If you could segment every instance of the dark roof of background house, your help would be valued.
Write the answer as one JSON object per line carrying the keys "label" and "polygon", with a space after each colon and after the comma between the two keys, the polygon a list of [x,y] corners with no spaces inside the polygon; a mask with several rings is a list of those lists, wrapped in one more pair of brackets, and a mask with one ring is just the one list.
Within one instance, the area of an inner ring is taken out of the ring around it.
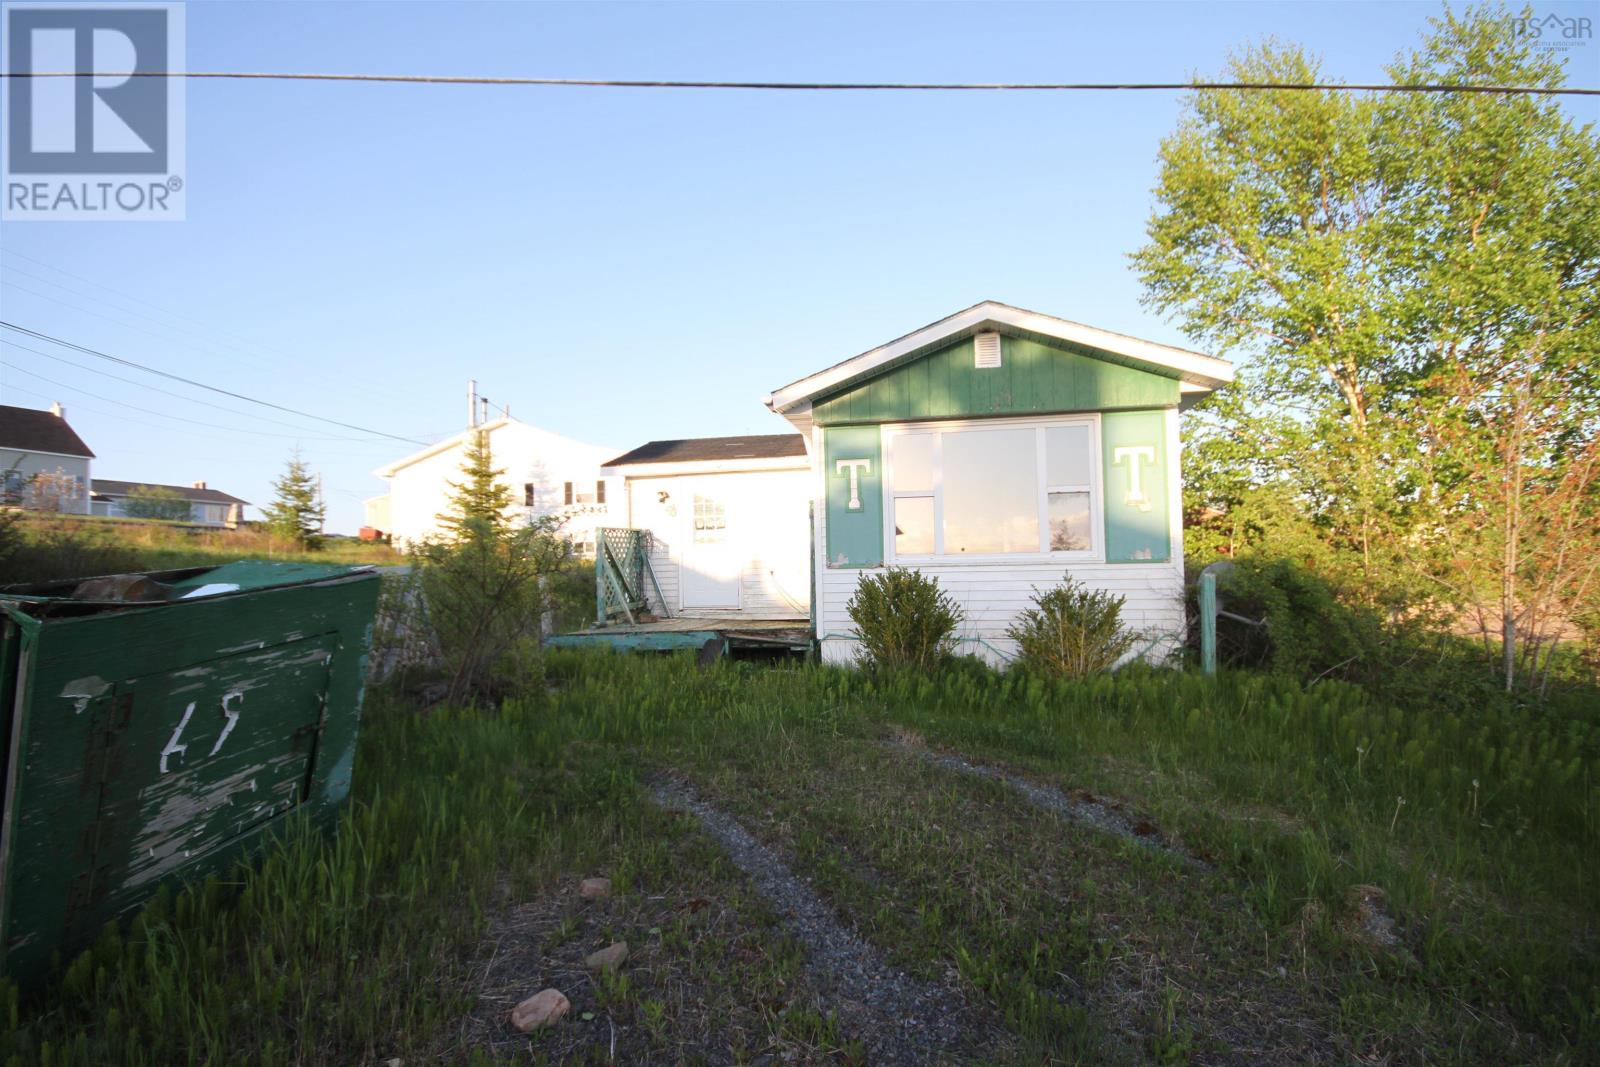
{"label": "dark roof of background house", "polygon": [[91,479],[92,491],[96,495],[121,497],[129,495],[133,490],[140,487],[169,490],[177,493],[190,502],[228,504],[248,504],[249,502],[214,489],[198,489],[191,486],[166,485],[157,483],[127,481],[104,479]]}
{"label": "dark roof of background house", "polygon": [[0,447],[27,452],[43,452],[91,458],[95,455],[65,420],[49,411],[0,405]]}
{"label": "dark roof of background house", "polygon": [[795,433],[772,435],[756,435],[651,441],[606,463],[607,467],[638,464],[782,458],[806,455],[803,435]]}

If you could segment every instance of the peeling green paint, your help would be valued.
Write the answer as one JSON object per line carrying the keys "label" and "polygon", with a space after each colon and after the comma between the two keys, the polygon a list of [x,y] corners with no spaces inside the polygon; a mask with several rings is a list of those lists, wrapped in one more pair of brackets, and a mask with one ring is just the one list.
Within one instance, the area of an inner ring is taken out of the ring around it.
{"label": "peeling green paint", "polygon": [[0,699],[12,713],[6,735],[8,762],[0,868],[0,958],[6,973],[24,979],[38,972],[58,948],[67,956],[111,919],[142,902],[163,881],[219,871],[297,810],[328,826],[349,791],[370,623],[379,584],[376,573],[326,565],[286,571],[272,564],[248,564],[191,575],[162,575],[168,585],[189,589],[229,582],[243,587],[237,592],[147,605],[91,605],[43,595],[0,600],[7,611],[0,643]]}

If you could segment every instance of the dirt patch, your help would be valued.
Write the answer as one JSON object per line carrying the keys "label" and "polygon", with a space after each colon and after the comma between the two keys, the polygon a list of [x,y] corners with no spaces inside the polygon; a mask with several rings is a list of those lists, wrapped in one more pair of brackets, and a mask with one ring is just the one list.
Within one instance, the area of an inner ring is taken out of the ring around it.
{"label": "dirt patch", "polygon": [[1347,918],[1343,926],[1349,935],[1372,948],[1388,952],[1405,961],[1412,961],[1411,953],[1405,944],[1398,925],[1389,910],[1385,890],[1375,885],[1360,884],[1350,886],[1346,895]]}
{"label": "dirt patch", "polygon": [[1097,796],[1086,789],[1074,788],[1066,791],[1038,784],[1012,772],[986,765],[973,763],[957,755],[937,751],[897,737],[889,742],[892,746],[935,765],[964,774],[1001,782],[1019,793],[1034,806],[1054,813],[1074,822],[1132,841],[1142,847],[1171,856],[1196,869],[1209,870],[1210,865],[1164,833],[1153,822],[1129,810],[1120,801]]}
{"label": "dirt patch", "polygon": [[[699,970],[696,943],[714,941],[730,975],[746,965],[757,951],[733,935],[745,922],[734,910],[705,898],[684,897],[589,901],[566,889],[502,913],[492,921],[483,945],[484,965],[477,1002],[459,1029],[454,1047],[438,1058],[447,1062],[455,1050],[475,1049],[495,1061],[600,1062],[655,1064],[690,1062],[733,1064],[770,1050],[802,1064],[828,1062],[817,1050],[788,1045],[776,1036],[773,1015],[782,1002],[763,1003],[757,990],[748,998],[730,997]],[[547,986],[560,989],[573,1004],[564,1020],[548,1030],[524,1036],[508,1024],[512,1007]],[[632,956],[619,976],[600,974],[585,966],[585,956],[618,935],[628,939]]]}
{"label": "dirt patch", "polygon": [[803,947],[805,977],[820,993],[820,1005],[863,1043],[866,1062],[877,1064],[918,1064],[967,1061],[980,1052],[989,1055],[1008,1044],[1005,1035],[968,1006],[958,988],[921,982],[887,965],[880,953],[849,930],[806,882],[795,876],[777,854],[751,836],[738,822],[700,799],[686,783],[674,781],[658,785],[654,795],[663,808],[691,813],[780,915],[785,927]]}

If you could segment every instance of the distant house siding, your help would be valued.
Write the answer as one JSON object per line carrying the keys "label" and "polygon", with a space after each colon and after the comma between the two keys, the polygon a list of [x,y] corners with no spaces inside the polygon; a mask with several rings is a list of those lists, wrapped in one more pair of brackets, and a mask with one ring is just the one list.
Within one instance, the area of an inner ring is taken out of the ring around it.
{"label": "distant house siding", "polygon": [[5,472],[7,496],[29,478],[39,475],[52,476],[58,473],[76,487],[70,498],[61,500],[58,510],[67,513],[90,515],[90,461],[88,457],[59,455],[37,452],[22,452],[12,449],[0,449],[0,472]]}
{"label": "distant house siding", "polygon": [[[593,545],[595,527],[609,525],[610,503],[564,503],[566,481],[593,495],[601,462],[616,454],[614,449],[574,442],[513,421],[489,430],[489,442],[494,469],[505,470],[504,481],[511,493],[513,515],[521,520],[554,514],[564,520],[560,531],[579,545]],[[388,509],[389,531],[398,544],[413,543],[437,536],[443,530],[438,516],[451,510],[452,484],[463,481],[464,447],[459,444],[397,468],[391,476]],[[619,480],[608,488],[607,501],[622,488]],[[533,506],[526,505],[528,487],[532,486]]]}

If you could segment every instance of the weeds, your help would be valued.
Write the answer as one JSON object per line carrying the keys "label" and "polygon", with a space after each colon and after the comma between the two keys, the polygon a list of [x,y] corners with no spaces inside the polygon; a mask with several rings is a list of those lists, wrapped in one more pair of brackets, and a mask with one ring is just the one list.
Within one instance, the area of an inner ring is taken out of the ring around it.
{"label": "weeds", "polygon": [[[802,953],[749,904],[747,882],[689,823],[653,812],[645,783],[664,770],[690,776],[762,841],[781,849],[859,935],[913,974],[956,974],[967,998],[998,1013],[1036,1063],[1201,1058],[1212,1048],[1248,1049],[1239,1019],[1289,1034],[1257,1059],[1573,1063],[1600,1039],[1600,956],[1595,943],[1596,870],[1573,859],[1600,852],[1600,726],[1581,704],[1530,712],[1509,701],[1460,712],[1383,705],[1353,686],[1230,672],[1211,678],[1138,669],[1073,682],[963,669],[877,677],[834,669],[769,670],[729,662],[704,671],[685,660],[549,652],[542,683],[486,712],[441,708],[421,717],[380,691],[366,711],[352,801],[331,838],[294,825],[257,865],[158,899],[141,915],[59,970],[46,988],[0,994],[0,1061],[29,1065],[496,1060],[501,1054],[456,1044],[486,973],[479,942],[494,918],[597,871],[610,874],[621,901],[676,901],[671,910],[617,914],[607,929],[553,920],[536,958],[580,955],[613,931],[650,946],[638,970],[575,1009],[567,1036],[605,1057],[613,1021],[623,1041],[720,1041],[748,1061],[772,1047],[803,1048],[802,1058],[848,1063],[863,1035],[817,1011],[794,983]],[[878,742],[893,727],[1049,784],[1124,799],[1212,863],[1205,873],[1038,811],[999,782],[955,776]],[[1381,887],[1405,952],[1392,954],[1353,932],[1352,887]],[[737,1035],[695,1028],[682,990],[743,1011]]]}

